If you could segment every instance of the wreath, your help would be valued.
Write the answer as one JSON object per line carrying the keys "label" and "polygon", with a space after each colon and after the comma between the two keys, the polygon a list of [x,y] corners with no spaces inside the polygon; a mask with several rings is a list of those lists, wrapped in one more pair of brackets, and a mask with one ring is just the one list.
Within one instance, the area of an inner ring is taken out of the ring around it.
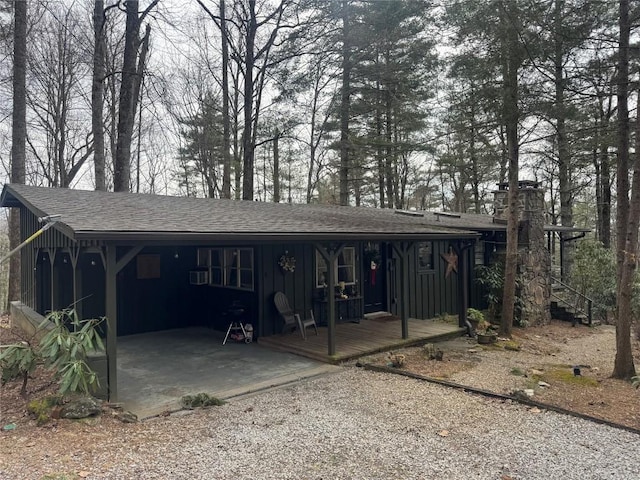
{"label": "wreath", "polygon": [[376,249],[365,249],[364,254],[364,262],[365,268],[371,269],[372,265],[375,264],[376,268],[380,265],[382,260],[380,252]]}
{"label": "wreath", "polygon": [[294,272],[295,270],[296,261],[295,257],[288,255],[288,252],[285,252],[279,259],[278,264],[284,272]]}

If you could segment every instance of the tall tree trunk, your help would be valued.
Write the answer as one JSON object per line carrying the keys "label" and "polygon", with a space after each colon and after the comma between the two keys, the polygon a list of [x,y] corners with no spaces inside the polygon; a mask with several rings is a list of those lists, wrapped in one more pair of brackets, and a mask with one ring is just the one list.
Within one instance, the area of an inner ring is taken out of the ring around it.
{"label": "tall tree trunk", "polygon": [[[554,64],[555,104],[556,130],[558,154],[558,175],[560,199],[560,206],[561,226],[568,227],[573,227],[571,167],[566,128],[566,110],[564,94],[565,86],[563,67],[563,38],[561,34],[563,14],[564,0],[555,0],[554,13],[554,41],[555,45]],[[562,275],[564,280],[570,277],[573,254],[573,243],[567,241],[565,245],[562,263]]]}
{"label": "tall tree trunk", "polygon": [[385,93],[385,174],[387,194],[387,208],[394,208],[394,203],[396,198],[394,186],[397,179],[393,168],[394,166],[394,162],[392,146],[392,124],[391,93],[388,84]]}
{"label": "tall tree trunk", "polygon": [[[11,183],[25,184],[26,176],[25,170],[26,158],[26,152],[25,148],[27,131],[26,122],[26,59],[27,47],[26,43],[27,23],[27,2],[23,0],[14,0],[14,43],[13,76],[12,82],[13,92],[11,167]],[[20,280],[21,270],[20,253],[11,256],[9,268],[9,279],[8,298],[9,302],[20,299]],[[21,240],[20,231],[20,211],[15,208],[11,210],[9,222],[9,231],[10,251],[19,245]]]}
{"label": "tall tree trunk", "polygon": [[[481,213],[481,205],[479,189],[480,179],[478,164],[479,163],[476,148],[476,123],[475,114],[476,116],[475,102],[472,101],[470,105],[470,117],[471,123],[470,128],[469,151],[471,162],[471,183],[474,207],[474,211],[477,215]],[[474,85],[470,85],[472,98],[475,98]]]}
{"label": "tall tree trunk", "polygon": [[382,141],[383,136],[382,125],[382,111],[381,107],[382,103],[382,96],[381,81],[379,78],[376,83],[376,88],[377,92],[376,99],[375,115],[376,127],[376,156],[378,175],[378,188],[380,208],[385,208],[385,174],[384,155]]}
{"label": "tall tree trunk", "polygon": [[254,174],[254,150],[252,126],[253,126],[253,97],[254,85],[253,74],[255,60],[254,56],[255,40],[257,29],[257,22],[255,10],[256,3],[255,0],[248,0],[249,10],[249,16],[247,28],[246,39],[244,91],[244,119],[243,146],[243,191],[242,198],[245,200],[253,200]]}
{"label": "tall tree trunk", "polygon": [[94,154],[94,163],[95,189],[99,191],[106,191],[105,165],[104,128],[103,118],[104,100],[105,54],[104,11],[104,0],[95,0],[93,15],[94,39],[93,65],[92,86],[92,130]]}
{"label": "tall tree trunk", "polygon": [[610,163],[608,149],[606,146],[601,149],[600,176],[600,181],[602,190],[601,199],[602,204],[601,207],[601,240],[605,248],[611,248],[611,203],[612,199],[611,188],[611,180]]}
{"label": "tall tree trunk", "polygon": [[139,0],[129,0],[125,2],[126,10],[126,24],[122,79],[120,90],[119,105],[118,132],[114,170],[114,191],[129,191],[130,187],[131,153],[131,144],[135,114],[134,107],[135,98],[134,89],[136,73],[137,55],[139,43],[139,30],[140,24],[138,10]]}
{"label": "tall tree trunk", "polygon": [[[617,245],[618,273],[616,311],[616,353],[612,377],[627,379],[635,374],[630,335],[632,312],[631,306],[633,279],[637,263],[638,239],[638,228],[640,220],[640,165],[635,165],[633,176],[633,183],[630,203],[628,198],[629,190],[628,170],[629,156],[629,124],[628,111],[629,49],[630,23],[629,18],[629,0],[619,0],[620,15],[619,24],[620,31],[618,67],[619,76],[617,84],[618,92],[618,188]],[[636,138],[636,152],[640,145],[640,139]],[[640,125],[636,129],[640,134]]]}
{"label": "tall tree trunk", "polygon": [[608,133],[610,121],[613,111],[611,107],[611,97],[609,97],[609,105],[607,110],[605,111],[603,95],[599,94],[598,105],[598,116],[595,121],[594,146],[594,167],[596,174],[597,225],[598,239],[602,242],[604,247],[608,249],[611,247],[611,177],[609,153],[609,135]]}
{"label": "tall tree trunk", "polygon": [[343,0],[342,5],[343,36],[342,59],[342,81],[341,94],[340,117],[340,167],[339,171],[340,205],[349,205],[349,173],[350,169],[349,142],[350,91],[351,60],[349,8],[349,0]]}
{"label": "tall tree trunk", "polygon": [[518,225],[518,184],[519,168],[518,123],[519,117],[518,94],[518,69],[520,65],[518,32],[514,23],[518,16],[515,0],[505,2],[505,9],[502,13],[502,25],[504,29],[503,58],[503,99],[505,128],[509,163],[508,175],[509,181],[508,201],[507,234],[503,298],[500,333],[509,337],[513,326],[517,268]]}
{"label": "tall tree trunk", "polygon": [[150,26],[148,25],[143,39],[139,39],[140,27],[144,18],[155,6],[159,0],[154,0],[140,15],[138,11],[139,5],[139,0],[126,0],[126,11],[125,46],[124,50],[119,102],[118,133],[114,170],[114,191],[129,191],[130,187],[131,167],[131,146],[138,95],[141,83],[142,73],[146,59],[150,30]]}
{"label": "tall tree trunk", "polygon": [[[279,141],[280,133],[276,129],[275,136],[273,142],[273,200],[276,204],[280,202],[280,179],[279,156]],[[289,187],[291,184],[291,179],[289,173]]]}
{"label": "tall tree trunk", "polygon": [[229,85],[228,80],[229,54],[225,6],[225,0],[220,0],[220,13],[222,60],[222,111],[223,133],[223,174],[222,197],[227,199],[231,198],[231,158],[229,100]]}
{"label": "tall tree trunk", "polygon": [[629,12],[629,0],[620,0],[619,5],[620,14],[619,23],[620,34],[618,54],[617,105],[618,109],[617,126],[618,143],[617,154],[617,181],[616,240],[618,272],[618,282],[620,279],[624,257],[624,252],[626,241],[629,201],[628,197],[629,191],[629,121],[628,102],[629,64],[629,37],[630,33]]}

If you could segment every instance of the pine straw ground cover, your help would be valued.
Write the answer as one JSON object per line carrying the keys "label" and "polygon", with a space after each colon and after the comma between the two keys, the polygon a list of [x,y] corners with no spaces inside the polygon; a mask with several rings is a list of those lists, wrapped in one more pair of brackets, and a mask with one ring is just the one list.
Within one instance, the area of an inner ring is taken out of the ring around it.
{"label": "pine straw ground cover", "polygon": [[[615,327],[610,325],[591,327],[579,325],[573,328],[570,323],[555,320],[549,325],[514,330],[512,341],[501,339],[495,344],[487,346],[477,344],[476,340],[465,337],[424,347],[415,347],[394,351],[392,355],[404,355],[402,370],[429,377],[502,394],[510,394],[527,389],[534,389],[533,400],[634,428],[640,429],[640,389],[636,389],[628,382],[610,378],[615,356]],[[359,362],[377,365],[390,365],[390,354],[386,353],[363,358]],[[633,345],[635,365],[640,374],[640,342],[634,338]],[[442,351],[442,361],[431,359],[434,349]],[[574,367],[580,368],[580,376],[574,375]]]}

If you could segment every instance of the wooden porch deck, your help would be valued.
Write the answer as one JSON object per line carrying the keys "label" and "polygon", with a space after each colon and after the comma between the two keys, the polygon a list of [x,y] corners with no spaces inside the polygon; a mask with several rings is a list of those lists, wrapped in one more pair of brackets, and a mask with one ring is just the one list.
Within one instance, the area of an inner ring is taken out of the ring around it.
{"label": "wooden porch deck", "polygon": [[335,333],[336,347],[336,355],[328,356],[328,327],[319,327],[317,337],[312,328],[307,329],[307,340],[303,340],[299,332],[288,333],[259,338],[258,343],[267,347],[289,352],[328,363],[337,363],[373,353],[409,346],[439,341],[463,335],[467,330],[456,325],[433,320],[409,319],[408,323],[409,339],[402,339],[401,320],[383,321],[364,319],[359,323],[349,323],[337,324]]}

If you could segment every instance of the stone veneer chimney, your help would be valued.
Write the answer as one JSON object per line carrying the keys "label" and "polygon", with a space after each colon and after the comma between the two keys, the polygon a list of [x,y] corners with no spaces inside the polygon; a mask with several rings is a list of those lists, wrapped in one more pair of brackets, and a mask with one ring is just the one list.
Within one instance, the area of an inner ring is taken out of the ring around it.
{"label": "stone veneer chimney", "polygon": [[[518,203],[518,273],[521,284],[521,290],[519,294],[524,303],[522,315],[522,320],[529,325],[537,325],[549,323],[551,319],[550,310],[551,286],[551,257],[545,243],[544,227],[545,221],[545,214],[544,191],[538,182],[524,180],[519,182]],[[508,209],[507,201],[508,195],[508,184],[502,182],[494,193],[494,216],[499,219],[506,220]]]}

